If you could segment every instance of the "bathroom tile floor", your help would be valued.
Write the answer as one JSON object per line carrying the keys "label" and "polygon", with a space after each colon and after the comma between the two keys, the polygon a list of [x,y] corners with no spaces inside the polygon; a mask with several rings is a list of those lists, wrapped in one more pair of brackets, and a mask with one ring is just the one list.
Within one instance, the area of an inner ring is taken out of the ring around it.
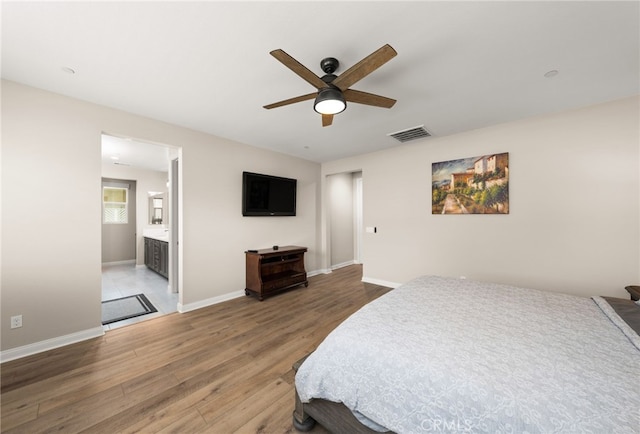
{"label": "bathroom tile floor", "polygon": [[142,293],[147,297],[156,308],[158,312],[109,324],[103,326],[104,331],[109,330],[143,321],[177,311],[178,293],[171,293],[168,287],[168,280],[144,266],[136,266],[133,262],[121,264],[102,264],[102,301],[114,299]]}

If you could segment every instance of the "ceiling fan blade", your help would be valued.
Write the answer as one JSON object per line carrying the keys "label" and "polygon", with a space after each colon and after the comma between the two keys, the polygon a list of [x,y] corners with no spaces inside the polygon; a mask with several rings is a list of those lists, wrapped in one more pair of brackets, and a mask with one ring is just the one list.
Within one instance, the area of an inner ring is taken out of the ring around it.
{"label": "ceiling fan blade", "polygon": [[270,109],[275,108],[308,100],[316,98],[317,92],[312,93],[296,97],[281,101],[263,106],[266,109]]}
{"label": "ceiling fan blade", "polygon": [[319,77],[295,59],[279,48],[270,52],[271,55],[291,70],[310,84],[318,89],[327,87],[327,84]]}
{"label": "ceiling fan blade", "polygon": [[397,53],[388,43],[382,47],[363,59],[341,74],[331,83],[344,91],[348,89],[352,85],[371,73],[397,55]]}
{"label": "ceiling fan blade", "polygon": [[330,126],[332,123],[334,115],[327,114],[323,114],[322,117],[322,125],[323,127]]}
{"label": "ceiling fan blade", "polygon": [[396,100],[378,95],[351,89],[348,89],[343,92],[346,101],[379,107],[387,108],[391,108],[396,102]]}

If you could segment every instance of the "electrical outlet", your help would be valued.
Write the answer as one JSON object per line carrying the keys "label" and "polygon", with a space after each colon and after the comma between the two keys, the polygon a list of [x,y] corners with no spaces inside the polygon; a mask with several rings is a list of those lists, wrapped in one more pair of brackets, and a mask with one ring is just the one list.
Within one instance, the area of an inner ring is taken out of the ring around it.
{"label": "electrical outlet", "polygon": [[18,315],[16,316],[12,316],[11,319],[11,329],[19,328],[22,327],[22,315]]}

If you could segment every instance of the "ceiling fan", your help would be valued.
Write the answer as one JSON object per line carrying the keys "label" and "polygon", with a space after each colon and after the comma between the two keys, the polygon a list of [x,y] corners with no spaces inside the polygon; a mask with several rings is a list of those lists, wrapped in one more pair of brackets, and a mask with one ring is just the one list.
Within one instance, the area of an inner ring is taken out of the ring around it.
{"label": "ceiling fan", "polygon": [[347,101],[362,104],[386,108],[390,108],[395,104],[396,100],[373,94],[356,90],[349,88],[355,83],[371,73],[397,55],[397,53],[388,43],[337,76],[333,74],[339,67],[338,59],[330,57],[322,60],[320,66],[325,73],[324,77],[319,77],[281,49],[273,50],[270,54],[295,73],[310,84],[317,88],[317,92],[307,94],[263,106],[266,110],[308,100],[315,99],[314,110],[322,115],[322,123],[323,127],[332,125],[334,115],[344,111]]}

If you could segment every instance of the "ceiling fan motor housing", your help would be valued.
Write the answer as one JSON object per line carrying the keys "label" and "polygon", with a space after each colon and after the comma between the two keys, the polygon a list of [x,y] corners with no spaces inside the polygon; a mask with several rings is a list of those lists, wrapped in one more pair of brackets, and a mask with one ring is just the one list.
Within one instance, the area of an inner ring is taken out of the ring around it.
{"label": "ceiling fan motor housing", "polygon": [[331,57],[327,57],[322,60],[320,64],[322,70],[327,74],[332,74],[338,69],[339,65],[339,61],[335,58]]}
{"label": "ceiling fan motor housing", "polygon": [[338,77],[334,74],[326,74],[321,78],[325,83],[330,84]]}

